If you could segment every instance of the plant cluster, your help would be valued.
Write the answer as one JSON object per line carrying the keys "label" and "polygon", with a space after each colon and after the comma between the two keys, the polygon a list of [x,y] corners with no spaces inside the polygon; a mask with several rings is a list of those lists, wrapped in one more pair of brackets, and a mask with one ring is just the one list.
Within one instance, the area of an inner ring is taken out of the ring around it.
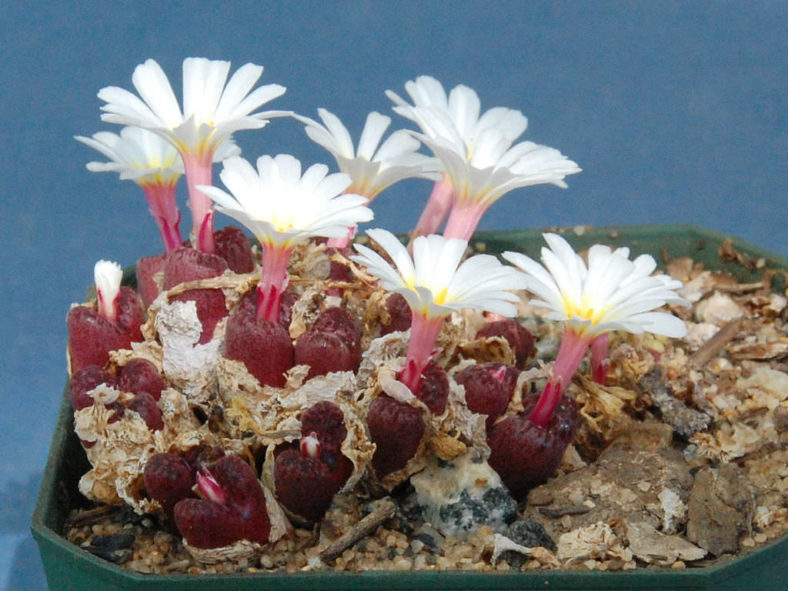
{"label": "plant cluster", "polygon": [[[275,83],[254,88],[264,68],[247,63],[228,78],[230,63],[190,57],[184,61],[182,106],[160,66],[152,59],[138,66],[131,79],[138,94],[112,86],[101,90],[102,121],[124,125],[119,134],[104,132],[77,139],[103,153],[110,161],[88,163],[89,170],[116,172],[141,186],[166,252],[137,261],[137,291],[122,285],[119,265],[100,260],[95,269],[96,301],[72,307],[68,315],[70,374],[76,426],[94,469],[80,486],[89,497],[107,502],[129,502],[139,511],[157,512],[197,552],[239,544],[256,549],[286,532],[287,523],[318,523],[338,491],[349,491],[363,479],[393,488],[423,466],[424,457],[449,458],[472,452],[487,461],[516,499],[554,473],[578,425],[577,407],[565,391],[590,348],[593,379],[606,380],[608,334],[613,330],[681,337],[686,329],[679,319],[659,307],[686,303],[675,293],[681,283],[654,272],[657,263],[647,254],[631,260],[627,249],[594,245],[583,259],[561,236],[546,233],[540,263],[518,252],[503,253],[506,264],[490,254],[469,254],[469,241],[486,209],[513,189],[547,183],[561,187],[578,166],[555,149],[519,139],[528,123],[520,111],[500,107],[482,111],[477,93],[461,84],[447,93],[437,80],[423,75],[404,85],[411,102],[388,90],[395,112],[418,126],[385,135],[392,120],[379,112],[370,113],[357,144],[336,115],[319,108],[319,120],[286,111],[259,110],[286,90]],[[275,118],[300,122],[308,136],[331,153],[340,172],[318,163],[305,168],[293,155],[261,156],[253,163],[243,158],[232,137],[239,131],[262,128]],[[434,184],[408,246],[383,228],[368,229],[364,239],[355,239],[357,226],[373,220],[372,201],[390,185],[415,176]],[[547,309],[549,318],[564,325],[562,342],[539,393],[532,393],[522,371],[533,361],[534,338],[516,319],[526,304]],[[180,176],[185,176],[193,226],[187,241],[182,240],[175,189]],[[460,340],[503,351],[496,360],[459,354],[450,343]],[[214,230],[215,211],[231,217],[252,233],[260,245],[254,248],[237,227]],[[121,448],[127,456],[123,471],[105,465]],[[221,188],[213,183],[213,164],[221,162]]]}

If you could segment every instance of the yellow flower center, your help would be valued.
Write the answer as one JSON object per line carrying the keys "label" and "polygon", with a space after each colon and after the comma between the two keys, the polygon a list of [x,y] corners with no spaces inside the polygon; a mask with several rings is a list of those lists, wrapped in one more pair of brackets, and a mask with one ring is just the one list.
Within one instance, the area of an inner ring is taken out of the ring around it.
{"label": "yellow flower center", "polygon": [[435,295],[434,300],[435,303],[441,305],[444,303],[448,294],[448,288],[445,288]]}
{"label": "yellow flower center", "polygon": [[293,227],[293,215],[282,215],[281,212],[278,216],[276,213],[272,216],[271,223],[278,232],[285,232]]}
{"label": "yellow flower center", "polygon": [[600,310],[596,310],[592,307],[582,304],[578,306],[567,298],[564,298],[563,302],[566,314],[568,318],[577,317],[591,321],[591,325],[596,325],[599,321],[604,312]]}

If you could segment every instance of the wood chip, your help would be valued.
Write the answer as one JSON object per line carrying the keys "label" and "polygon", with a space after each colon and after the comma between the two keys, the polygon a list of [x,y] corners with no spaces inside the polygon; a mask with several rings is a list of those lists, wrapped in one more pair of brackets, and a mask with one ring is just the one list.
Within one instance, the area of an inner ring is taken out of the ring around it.
{"label": "wood chip", "polygon": [[329,561],[341,555],[343,551],[350,547],[356,542],[374,531],[385,521],[394,516],[396,509],[395,504],[389,499],[384,499],[376,509],[350,528],[347,532],[338,538],[322,551],[320,556],[323,561]]}
{"label": "wood chip", "polygon": [[178,284],[167,290],[167,299],[192,290],[201,289],[235,289],[240,293],[244,293],[259,282],[259,272],[255,272],[239,275],[222,275],[203,279],[191,280]]}
{"label": "wood chip", "polygon": [[768,286],[772,280],[770,276],[768,284],[766,279],[757,282],[749,283],[715,284],[714,287],[717,291],[728,293],[742,293],[760,290]]}
{"label": "wood chip", "polygon": [[710,339],[697,351],[690,357],[690,364],[696,368],[700,368],[704,366],[736,336],[741,326],[741,319],[737,318],[727,323]]}
{"label": "wood chip", "polygon": [[106,516],[121,510],[121,507],[116,505],[102,505],[93,509],[84,510],[80,512],[68,517],[64,525],[64,529],[75,528],[93,524],[100,521]]}
{"label": "wood chip", "polygon": [[744,254],[739,251],[733,246],[733,242],[731,238],[727,238],[722,242],[718,248],[718,254],[721,259],[725,261],[736,262],[748,269],[751,270],[758,268],[759,261],[753,257]]}
{"label": "wood chip", "polygon": [[737,359],[756,360],[764,361],[782,358],[788,356],[788,339],[785,338],[763,343],[744,343],[730,347],[729,352],[731,356]]}
{"label": "wood chip", "polygon": [[539,507],[538,511],[542,514],[550,518],[556,519],[566,515],[578,515],[590,512],[591,508],[584,505],[571,505],[567,506],[550,508],[552,507]]}

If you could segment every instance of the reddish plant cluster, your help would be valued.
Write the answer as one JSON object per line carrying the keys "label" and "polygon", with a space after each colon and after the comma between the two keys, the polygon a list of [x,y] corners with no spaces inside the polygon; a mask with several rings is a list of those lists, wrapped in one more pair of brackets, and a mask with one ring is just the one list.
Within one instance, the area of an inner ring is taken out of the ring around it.
{"label": "reddish plant cluster", "polygon": [[154,365],[146,360],[138,358],[130,360],[122,369],[117,377],[98,365],[87,365],[72,375],[70,386],[72,405],[75,410],[80,410],[91,406],[97,402],[88,393],[103,384],[120,392],[126,392],[135,395],[124,404],[116,400],[106,405],[115,412],[109,421],[114,422],[120,419],[126,410],[137,412],[151,431],[163,429],[162,411],[157,404],[164,386],[164,380]]}
{"label": "reddish plant cluster", "polygon": [[[180,532],[191,546],[214,549],[244,539],[264,544],[269,539],[270,523],[263,490],[255,470],[239,457],[224,454],[220,449],[201,446],[183,453],[155,454],[146,464],[144,474],[145,492],[161,505],[166,520]],[[307,379],[338,371],[357,371],[362,357],[360,321],[344,307],[327,307],[294,342],[288,331],[296,291],[284,291],[278,323],[261,317],[259,294],[253,289],[243,297],[228,318],[222,354],[243,363],[262,385],[282,387],[288,370],[298,363],[310,366]],[[139,340],[145,310],[134,291],[124,286],[117,297],[117,317],[111,322],[89,306],[76,306],[69,315],[73,375],[71,383],[72,402],[76,411],[97,403],[89,393],[102,384],[133,396],[106,403],[115,412],[110,421],[117,421],[127,412],[138,412],[151,430],[163,429],[162,411],[157,403],[166,383],[154,364],[139,358],[108,371],[108,352]],[[476,363],[452,377],[464,390],[468,409],[487,416],[488,441],[492,451],[490,462],[516,496],[552,474],[574,429],[573,403],[565,399],[556,412],[555,424],[544,430],[531,424],[527,417],[535,398],[527,399],[525,412],[504,418],[518,379],[519,369],[499,363]],[[341,409],[331,402],[319,402],[301,413],[301,439],[275,448],[273,470],[276,499],[294,520],[306,523],[319,521],[354,469],[352,463],[340,450],[348,432]],[[440,417],[446,410],[450,386],[446,370],[432,358],[422,369],[414,394],[424,405],[425,411],[381,393],[371,404],[365,417],[370,439],[376,446],[371,465],[374,475],[381,479],[404,468],[422,444],[428,416]],[[143,295],[153,283],[150,272],[162,272],[164,290],[186,282],[217,277],[229,269],[237,273],[254,270],[249,244],[238,229],[228,228],[215,233],[216,251],[211,255],[186,246],[174,248],[165,255],[140,261],[137,280]],[[210,341],[215,325],[228,314],[222,290],[197,287],[170,297],[176,301],[194,301],[203,329],[200,342]],[[501,337],[508,342],[521,368],[533,354],[533,337],[513,319],[488,321],[479,331],[476,338]],[[381,322],[380,334],[409,330],[413,313],[403,296],[392,292],[385,301],[388,322]],[[525,478],[522,467],[538,461],[538,468]],[[335,263],[332,275],[341,275],[348,268]],[[155,299],[158,293],[149,291],[144,300]]]}
{"label": "reddish plant cluster", "polygon": [[[199,548],[217,548],[229,545],[240,540],[247,540],[261,544],[267,544],[271,527],[263,489],[254,470],[241,458],[210,448],[197,447],[183,454],[171,453],[156,454],[147,462],[144,473],[145,488],[149,496],[160,503],[165,512],[189,544]],[[194,494],[195,487],[200,492],[201,498]]]}
{"label": "reddish plant cluster", "polygon": [[322,312],[309,330],[303,333],[295,341],[295,364],[305,364],[310,366],[308,378],[337,371],[357,371],[361,358],[361,328],[350,312],[340,307],[331,307]]}
{"label": "reddish plant cluster", "polygon": [[301,417],[301,436],[300,441],[282,445],[276,450],[274,474],[277,500],[293,515],[303,521],[314,522],[319,521],[331,503],[335,495],[343,486],[352,472],[352,462],[341,453],[341,446],[347,435],[342,411],[332,402],[322,401],[307,409]]}
{"label": "reddish plant cluster", "polygon": [[[465,434],[455,421],[460,387],[468,410],[484,416],[490,463],[516,498],[553,475],[576,430],[578,410],[565,391],[590,347],[593,379],[605,382],[610,330],[682,336],[687,329],[679,318],[653,310],[665,304],[687,304],[675,291],[681,283],[653,272],[657,262],[645,254],[629,261],[629,249],[592,245],[585,260],[558,234],[545,233],[544,267],[521,253],[502,252],[510,267],[489,254],[468,255],[468,241],[487,209],[510,190],[540,183],[566,187],[565,178],[581,169],[556,149],[517,139],[526,129],[528,119],[517,110],[499,107],[482,113],[477,93],[462,84],[446,93],[439,81],[423,75],[405,85],[412,104],[388,90],[395,112],[416,124],[421,131],[399,130],[380,143],[391,119],[371,112],[356,150],[342,121],[324,109],[317,110],[323,123],[293,113],[257,111],[286,90],[275,83],[252,90],[264,68],[247,63],[228,80],[230,63],[191,57],[183,62],[183,110],[177,102],[161,67],[151,58],[136,68],[133,80],[140,97],[118,87],[101,89],[103,121],[126,126],[119,136],[103,132],[80,140],[103,153],[111,162],[88,164],[91,170],[113,171],[141,185],[162,236],[167,253],[138,261],[137,292],[120,285],[120,266],[101,260],[95,268],[98,303],[75,307],[68,314],[72,404],[77,412],[99,403],[113,410],[110,422],[136,411],[152,432],[166,429],[158,402],[166,383],[153,364],[138,358],[116,368],[109,353],[141,342],[145,311],[165,290],[171,302],[194,302],[201,329],[198,343],[218,345],[184,350],[214,368],[200,355],[217,355],[242,363],[261,386],[281,388],[304,376],[289,370],[298,365],[308,366],[306,381],[335,372],[367,372],[361,340],[406,331],[408,335],[379,339],[369,356],[383,377],[389,348],[407,340],[404,367],[397,368],[399,395],[382,393],[383,381],[358,383],[358,407],[346,418],[340,397],[288,412],[300,419],[300,438],[287,444],[292,434],[250,445],[251,455],[263,448],[274,465],[263,465],[267,477],[272,473],[277,501],[299,522],[317,522],[356,469],[342,451],[352,420],[366,420],[365,445],[374,444],[370,472],[387,486],[431,437],[437,425]],[[144,471],[145,491],[192,546],[214,549],[243,540],[268,543],[271,525],[264,489],[252,465],[219,449],[197,446],[183,453],[155,454]],[[304,124],[308,136],[335,156],[340,174],[319,163],[306,168],[290,154],[259,157],[254,165],[241,157],[232,137],[238,131],[264,127],[268,117],[290,115]],[[348,246],[359,225],[374,218],[368,205],[385,188],[408,177],[433,179],[433,190],[407,249],[398,237],[380,228],[367,230],[368,241]],[[512,365],[481,361],[449,376],[435,349],[446,319],[469,310],[490,315],[475,337],[507,341]],[[516,321],[521,290],[528,290],[550,318],[564,322],[564,336],[546,384],[538,395],[529,394],[521,374],[536,352],[533,336]],[[290,258],[297,248],[324,245],[330,262],[325,287],[328,304],[295,340],[289,331],[304,276],[290,284]],[[257,268],[247,236],[234,227],[213,232],[215,210],[230,216],[251,231],[261,246],[259,284],[232,307],[215,278],[252,272]],[[192,221],[191,242],[182,244],[174,188],[182,173],[186,178]],[[389,293],[356,317],[345,304],[356,296],[354,282],[366,288],[374,281]],[[225,190],[213,185],[213,163],[222,161]],[[182,352],[163,341],[164,367]],[[216,328],[225,322],[223,343],[214,340]],[[282,401],[265,387],[260,396]],[[275,410],[277,431],[285,423]],[[352,423],[354,437],[364,428]],[[433,156],[419,153],[423,143]],[[210,431],[222,429],[208,420]]]}
{"label": "reddish plant cluster", "polygon": [[285,372],[294,365],[294,348],[287,329],[282,324],[259,317],[257,313],[256,294],[250,291],[230,316],[227,325],[224,344],[224,353],[227,358],[242,361],[248,370],[262,384],[281,388],[285,383]]}

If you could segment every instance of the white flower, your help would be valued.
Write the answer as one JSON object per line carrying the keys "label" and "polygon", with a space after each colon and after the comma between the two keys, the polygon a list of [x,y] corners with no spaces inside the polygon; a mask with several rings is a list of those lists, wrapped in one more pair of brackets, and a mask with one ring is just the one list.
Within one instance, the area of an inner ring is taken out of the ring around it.
{"label": "white flower", "polygon": [[[121,180],[131,180],[140,185],[153,184],[174,184],[184,172],[182,160],[176,149],[159,135],[139,127],[128,126],[121,129],[120,135],[110,132],[97,132],[91,137],[75,136],[76,139],[100,152],[108,158],[109,162],[89,162],[86,167],[93,172],[117,172]],[[219,146],[214,155],[213,162],[219,162],[231,156],[240,154],[240,149],[231,139],[227,139]]]}
{"label": "white flower", "polygon": [[[473,202],[489,206],[506,193],[514,189],[537,184],[549,183],[565,188],[564,178],[568,175],[580,172],[580,168],[556,149],[526,141],[513,144],[513,134],[506,126],[490,123],[483,125],[484,117],[480,118],[475,125],[464,124],[471,131],[463,133],[448,112],[432,107],[415,107],[411,110],[418,115],[423,133],[413,133],[417,138],[430,148],[443,165],[454,187],[455,199],[461,204]],[[493,120],[507,122],[507,117]]]}
{"label": "white flower", "polygon": [[502,256],[525,273],[527,280],[527,289],[540,298],[530,303],[549,309],[549,318],[562,321],[589,339],[613,330],[622,330],[633,333],[650,332],[671,337],[681,337],[687,332],[683,321],[669,313],[652,311],[666,304],[685,305],[689,303],[675,293],[683,284],[665,275],[652,275],[657,263],[650,255],[643,255],[629,261],[629,248],[612,249],[603,245],[593,245],[588,252],[588,266],[562,237],[549,233],[544,236],[550,248],[543,248],[541,252],[543,266],[523,254],[505,251]]}
{"label": "white flower", "polygon": [[452,144],[457,153],[464,157],[468,157],[474,153],[476,144],[485,129],[497,129],[510,144],[527,129],[527,118],[519,111],[503,107],[492,108],[480,115],[481,111],[480,99],[475,91],[464,85],[455,86],[448,95],[439,81],[429,76],[418,76],[415,81],[409,81],[404,85],[413,102],[412,106],[392,91],[386,91],[387,96],[396,104],[394,111],[418,124],[425,136],[432,138],[443,137]]}
{"label": "white flower", "polygon": [[263,67],[248,63],[238,69],[228,81],[230,62],[191,57],[183,61],[183,112],[180,107],[167,78],[158,63],[151,59],[136,67],[131,80],[141,97],[119,87],[105,87],[97,95],[107,103],[102,108],[104,121],[147,128],[172,143],[181,155],[185,171],[192,217],[192,237],[198,250],[210,253],[214,251],[213,224],[213,211],[210,199],[196,189],[196,185],[210,185],[212,181],[212,162],[219,148],[234,132],[244,129],[259,129],[266,125],[268,116],[290,114],[282,112],[254,112],[260,106],[285,92],[284,87],[275,84],[265,85],[251,90],[263,72]]}
{"label": "white flower", "polygon": [[[122,128],[119,135],[111,132],[98,132],[91,137],[75,136],[77,140],[97,150],[109,158],[109,162],[88,162],[87,169],[97,172],[117,172],[122,180],[131,180],[141,187],[146,196],[151,213],[159,228],[166,250],[169,251],[181,245],[182,241],[179,230],[180,216],[175,199],[175,191],[177,183],[184,170],[182,158],[174,147],[166,140],[151,131],[137,127],[130,126]],[[234,144],[231,138],[227,138],[214,152],[213,159],[217,161],[240,153],[240,149]]]}
{"label": "white flower", "polygon": [[410,105],[392,91],[386,93],[396,104],[394,110],[417,123],[422,131],[413,135],[430,148],[443,165],[446,176],[452,188],[452,207],[444,234],[448,236],[469,239],[487,208],[504,195],[517,188],[547,183],[566,188],[564,177],[581,171],[580,167],[557,150],[528,141],[512,144],[527,128],[527,119],[518,111],[500,107],[491,109],[480,115],[480,100],[472,89],[461,85],[454,88],[447,96],[441,84],[433,78],[423,76],[406,84],[406,89],[415,103]]}
{"label": "white flower", "polygon": [[167,77],[157,62],[150,58],[134,70],[132,81],[140,96],[118,87],[104,87],[98,94],[99,98],[107,103],[103,107],[102,121],[146,128],[157,133],[172,143],[181,154],[210,154],[234,132],[245,129],[259,129],[267,124],[266,117],[272,114],[263,112],[253,113],[259,107],[284,93],[286,88],[276,84],[265,85],[251,90],[263,72],[263,67],[249,63],[238,69],[227,82],[231,62],[191,57],[183,61],[183,112],[180,107]]}
{"label": "white flower", "polygon": [[328,168],[321,164],[312,165],[301,175],[301,163],[293,156],[281,154],[275,157],[263,156],[257,160],[257,170],[244,158],[236,157],[226,159],[220,177],[231,194],[212,186],[198,187],[215,202],[218,210],[242,223],[264,244],[272,244],[288,248],[313,236],[338,237],[346,235],[348,227],[373,219],[372,211],[363,205],[368,201],[362,196],[353,194],[342,194],[351,180],[343,173],[328,174]]}
{"label": "white flower", "polygon": [[515,189],[540,184],[552,184],[566,189],[565,176],[580,172],[579,166],[555,149],[528,141],[511,146],[498,129],[489,128],[481,133],[473,154],[466,158],[456,152],[449,141],[442,137],[432,138],[416,134],[434,153],[443,164],[453,187],[455,200],[459,207],[476,205],[486,209],[505,194]]}
{"label": "white flower", "polygon": [[434,159],[417,152],[421,143],[405,130],[394,131],[381,145],[382,137],[391,122],[390,118],[374,111],[368,115],[356,150],[349,132],[336,115],[322,108],[317,110],[323,124],[307,117],[295,116],[306,125],[305,131],[313,141],[332,153],[340,170],[350,176],[351,183],[347,191],[365,196],[371,201],[383,190],[403,179],[415,177],[437,179],[438,164]]}
{"label": "white flower", "polygon": [[183,173],[183,166],[180,156],[172,145],[153,132],[137,127],[124,127],[119,135],[111,132],[97,132],[92,137],[74,136],[77,140],[104,154],[111,161],[107,162],[88,162],[87,169],[94,172],[118,172],[121,180],[132,180],[140,185],[157,183],[164,184],[174,183]]}
{"label": "white flower", "polygon": [[512,268],[501,264],[495,257],[488,255],[475,255],[460,263],[468,243],[463,240],[445,238],[439,235],[422,236],[413,241],[413,259],[395,236],[386,230],[374,229],[367,231],[368,235],[382,247],[394,262],[394,268],[382,257],[371,249],[359,244],[354,246],[361,255],[351,257],[355,262],[365,265],[370,273],[379,278],[384,289],[397,292],[404,296],[415,313],[426,317],[443,317],[454,311],[470,308],[488,311],[512,317],[516,312],[517,296],[509,291],[523,288],[525,283],[521,274]]}
{"label": "white flower", "polygon": [[105,260],[99,260],[94,267],[94,282],[97,294],[98,302],[98,310],[100,315],[111,321],[115,320],[117,314],[116,305],[116,300],[120,292],[121,284],[123,273],[121,266],[118,263]]}

